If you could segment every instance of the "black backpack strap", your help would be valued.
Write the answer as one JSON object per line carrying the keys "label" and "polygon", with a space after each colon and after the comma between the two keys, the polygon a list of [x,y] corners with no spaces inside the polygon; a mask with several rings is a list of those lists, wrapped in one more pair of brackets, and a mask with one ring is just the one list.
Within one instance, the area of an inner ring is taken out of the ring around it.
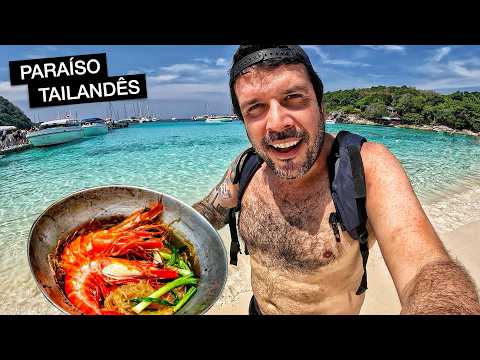
{"label": "black backpack strap", "polygon": [[[230,264],[237,265],[239,251],[241,254],[237,230],[236,212],[240,211],[242,198],[246,188],[256,172],[263,162],[263,161],[253,149],[254,148],[248,148],[241,156],[238,162],[234,179],[233,184],[239,184],[238,200],[236,208],[230,209],[228,222],[230,230],[231,239],[230,256]],[[245,254],[249,254],[245,244]]]}
{"label": "black backpack strap", "polygon": [[366,139],[358,135],[345,131],[340,131],[337,135],[328,159],[329,177],[332,196],[336,211],[335,215],[343,230],[348,232],[351,237],[359,241],[359,245],[364,271],[361,283],[356,293],[358,295],[362,294],[367,288],[367,279],[366,266],[369,254],[368,245],[367,217],[365,205],[366,195],[366,189],[364,171],[360,151],[361,148]]}

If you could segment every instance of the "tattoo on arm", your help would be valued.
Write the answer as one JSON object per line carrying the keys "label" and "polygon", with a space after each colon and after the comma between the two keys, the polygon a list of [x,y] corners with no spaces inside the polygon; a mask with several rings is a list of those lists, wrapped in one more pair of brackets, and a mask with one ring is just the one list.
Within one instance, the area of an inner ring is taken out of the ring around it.
{"label": "tattoo on arm", "polygon": [[417,275],[407,287],[408,294],[406,303],[402,308],[401,314],[480,314],[480,305],[478,295],[474,283],[462,265],[451,260],[449,261],[434,262],[424,266]]}
{"label": "tattoo on arm", "polygon": [[223,227],[228,221],[228,214],[230,209],[236,206],[236,192],[237,186],[233,186],[233,178],[234,180],[236,166],[239,159],[238,156],[233,163],[232,163],[222,179],[206,197],[192,206],[203,215],[217,230]]}

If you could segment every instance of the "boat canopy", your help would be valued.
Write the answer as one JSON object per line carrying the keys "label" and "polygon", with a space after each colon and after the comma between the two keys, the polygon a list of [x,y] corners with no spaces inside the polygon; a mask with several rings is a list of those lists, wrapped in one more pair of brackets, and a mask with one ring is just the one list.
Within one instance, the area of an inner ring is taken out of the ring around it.
{"label": "boat canopy", "polygon": [[0,126],[0,132],[4,131],[8,132],[10,131],[17,130],[17,127],[13,126]]}
{"label": "boat canopy", "polygon": [[40,128],[43,129],[55,127],[77,126],[78,126],[78,122],[72,119],[66,118],[67,119],[62,119],[47,121],[40,124]]}

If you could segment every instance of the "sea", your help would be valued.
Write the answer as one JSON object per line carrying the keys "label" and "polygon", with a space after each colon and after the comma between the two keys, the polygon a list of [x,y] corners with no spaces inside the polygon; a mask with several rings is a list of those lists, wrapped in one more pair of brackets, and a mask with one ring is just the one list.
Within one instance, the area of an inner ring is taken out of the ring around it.
{"label": "sea", "polygon": [[[249,143],[243,124],[239,121],[217,124],[179,120],[131,125],[127,128],[115,129],[105,135],[82,139],[76,142],[45,148],[34,148],[0,157],[0,314],[61,314],[58,310],[46,300],[38,289],[30,271],[27,256],[28,233],[36,218],[51,204],[73,192],[96,186],[118,184],[139,186],[170,194],[191,205],[207,194],[221,179],[230,163]],[[370,125],[327,124],[327,132],[336,133],[341,130],[348,130],[359,134],[372,141],[384,144],[399,160],[404,167],[418,197],[438,231],[450,231],[460,226],[480,219],[480,138],[465,135]]]}

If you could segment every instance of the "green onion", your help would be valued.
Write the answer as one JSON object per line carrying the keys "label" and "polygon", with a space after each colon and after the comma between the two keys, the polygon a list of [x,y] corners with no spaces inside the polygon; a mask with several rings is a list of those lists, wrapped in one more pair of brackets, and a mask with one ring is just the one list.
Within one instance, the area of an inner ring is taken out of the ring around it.
{"label": "green onion", "polygon": [[177,249],[173,247],[172,250],[173,253],[167,263],[167,265],[172,265],[172,266],[176,264],[178,256],[177,253]]}
{"label": "green onion", "polygon": [[175,300],[174,301],[174,305],[178,304],[179,300],[180,300],[176,292],[172,289],[171,292],[173,295]]}
{"label": "green onion", "polygon": [[159,251],[159,253],[164,259],[168,261],[172,256],[171,254],[165,252]]}
{"label": "green onion", "polygon": [[[183,259],[178,256],[177,255],[178,261],[178,266],[183,269],[191,271],[190,267],[188,265]],[[159,252],[162,258],[168,261],[167,265],[170,261],[173,255],[165,252],[159,251],[161,252]],[[174,263],[171,265],[175,265]]]}
{"label": "green onion", "polygon": [[[197,284],[197,279],[190,276],[186,277],[181,277],[174,280],[168,283],[157,290],[148,296],[148,298],[153,298],[157,299],[161,296],[175,288],[184,285],[192,285]],[[131,309],[138,314],[147,307],[148,307],[151,301],[143,301],[138,304]]]}
{"label": "green onion", "polygon": [[177,312],[193,295],[196,291],[198,289],[194,286],[192,286],[184,295],[174,308],[173,307],[174,312]]}
{"label": "green onion", "polygon": [[176,303],[171,303],[166,300],[162,299],[153,298],[149,297],[145,297],[141,298],[136,298],[129,300],[137,304],[142,302],[143,301],[147,301],[151,303],[155,303],[163,305],[172,306],[176,305]]}
{"label": "green onion", "polygon": [[191,271],[190,267],[188,265],[183,259],[179,258],[178,264],[181,269],[182,267],[182,269]]}

